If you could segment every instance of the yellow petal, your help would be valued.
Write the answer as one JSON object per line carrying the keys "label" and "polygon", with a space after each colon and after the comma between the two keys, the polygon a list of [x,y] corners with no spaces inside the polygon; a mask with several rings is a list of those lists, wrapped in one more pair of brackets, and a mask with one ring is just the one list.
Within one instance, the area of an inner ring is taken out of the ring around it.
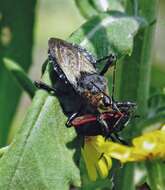
{"label": "yellow petal", "polygon": [[111,158],[105,155],[104,155],[98,160],[97,165],[97,169],[101,177],[103,178],[107,177],[110,169],[112,165],[112,161]]}
{"label": "yellow petal", "polygon": [[88,174],[89,178],[93,181],[96,181],[98,174],[97,176],[97,171],[93,161],[91,160],[89,154],[90,156],[89,152],[87,152],[85,148],[84,150],[82,149],[81,148],[81,152],[84,159]]}

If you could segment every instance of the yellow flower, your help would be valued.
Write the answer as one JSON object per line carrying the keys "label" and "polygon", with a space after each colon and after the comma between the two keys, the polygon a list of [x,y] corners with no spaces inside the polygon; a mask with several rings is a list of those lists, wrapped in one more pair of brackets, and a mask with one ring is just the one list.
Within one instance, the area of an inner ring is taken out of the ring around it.
{"label": "yellow flower", "polygon": [[103,177],[103,178],[107,176],[112,165],[112,158],[116,159],[123,163],[128,162],[135,162],[150,159],[165,159],[165,126],[160,129],[161,130],[156,130],[142,135],[133,139],[132,142],[132,146],[127,146],[107,140],[105,140],[105,138],[101,136],[89,137],[85,137],[85,144],[83,149],[82,150],[82,154],[84,158],[89,176],[91,180],[96,180],[98,176]]}
{"label": "yellow flower", "polygon": [[103,137],[101,136],[96,136],[94,137],[85,137],[85,142],[84,147],[82,150],[82,154],[84,158],[84,159],[90,179],[95,181],[98,176],[98,175],[103,178],[107,176],[112,165],[112,161],[111,157],[108,156],[104,154],[101,153],[103,153],[101,148],[105,141]]}

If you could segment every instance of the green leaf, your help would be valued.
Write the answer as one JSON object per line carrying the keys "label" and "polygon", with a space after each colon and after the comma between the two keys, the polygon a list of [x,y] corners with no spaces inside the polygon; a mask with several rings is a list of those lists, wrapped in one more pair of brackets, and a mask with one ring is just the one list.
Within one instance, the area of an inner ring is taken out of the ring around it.
{"label": "green leaf", "polygon": [[[121,190],[119,189],[126,190],[135,190],[134,181],[134,176],[131,174],[134,172],[135,164],[133,163],[129,163],[131,164],[127,164],[123,166],[125,167],[121,168],[121,171],[117,173],[115,173],[115,177],[114,179],[115,185],[114,183],[115,190]],[[126,180],[123,180],[124,179]]]}
{"label": "green leaf", "polygon": [[11,60],[7,58],[3,58],[4,64],[6,68],[13,76],[22,88],[24,90],[28,93],[31,98],[34,96],[36,89],[33,83],[28,77],[24,71],[19,65],[20,64],[18,64]]}
{"label": "green leaf", "polygon": [[160,161],[149,161],[149,160],[145,162],[147,170],[148,182],[151,188],[151,190],[164,190],[165,184],[165,177],[164,173],[165,169],[165,165],[164,162]]}
{"label": "green leaf", "polygon": [[140,26],[140,20],[134,17],[130,17],[123,14],[119,12],[111,12],[109,13],[103,13],[98,16],[96,16],[92,18],[83,25],[71,35],[70,40],[75,42],[86,48],[99,58],[106,56],[113,52],[114,52],[120,57],[127,54],[131,54],[133,47],[133,39]]}
{"label": "green leaf", "polygon": [[[77,167],[74,162],[74,150],[68,147],[76,136],[73,129],[67,129],[64,125],[66,120],[62,112],[59,104],[56,98],[52,96],[48,96],[46,92],[39,90],[36,95],[23,123],[11,145],[9,149],[0,160],[0,189],[6,190],[11,189],[15,189],[19,190],[26,189],[34,190],[38,189],[42,190],[58,190],[60,189],[67,190],[71,184],[76,186],[80,186],[80,180],[79,171]],[[44,79],[46,80],[48,84],[48,80]]]}
{"label": "green leaf", "polygon": [[0,149],[0,157],[4,155],[3,154],[9,149],[9,144],[8,146],[1,148]]}
{"label": "green leaf", "polygon": [[117,0],[102,0],[104,1],[100,0],[75,0],[75,2],[81,13],[85,18],[89,18],[93,16],[95,16],[100,13],[103,12],[110,11],[108,10],[124,11],[124,9],[121,3],[121,1]]}
{"label": "green leaf", "polygon": [[121,0],[87,0],[90,1],[92,3],[96,10],[101,13],[101,12],[105,12],[111,10],[119,11],[124,12],[124,8],[122,4]]}
{"label": "green leaf", "polygon": [[94,15],[97,15],[98,12],[88,0],[82,0],[84,1],[80,0],[75,0],[75,2],[81,13],[85,18],[89,18]]}

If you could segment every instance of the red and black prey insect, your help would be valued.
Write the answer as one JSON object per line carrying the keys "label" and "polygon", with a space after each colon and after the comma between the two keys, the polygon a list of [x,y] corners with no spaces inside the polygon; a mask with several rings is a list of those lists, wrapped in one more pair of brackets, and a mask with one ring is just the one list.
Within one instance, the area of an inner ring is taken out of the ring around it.
{"label": "red and black prey insect", "polygon": [[118,132],[120,132],[127,124],[132,116],[132,114],[135,104],[127,102],[123,103],[119,103],[117,102],[116,104],[120,111],[116,111],[114,110],[107,112],[103,112],[98,115],[90,114],[85,115],[74,118],[71,122],[72,124],[75,128],[78,134],[80,134],[86,136],[92,136],[101,135],[107,138],[110,138],[115,141],[117,140],[121,142],[123,143],[121,144],[127,144],[120,136],[119,138]]}
{"label": "red and black prey insect", "polygon": [[[52,87],[42,82],[35,82],[35,84],[38,88],[43,89],[51,93],[53,93],[58,97],[64,112],[68,116],[68,120],[66,124],[69,127],[73,125],[76,127],[80,124],[75,125],[76,118],[84,116],[83,122],[85,122],[85,125],[83,125],[82,130],[78,130],[84,135],[88,135],[88,133],[95,135],[95,133],[101,134],[108,137],[111,131],[109,125],[112,126],[113,125],[117,132],[122,124],[126,123],[126,117],[129,118],[130,116],[130,110],[136,104],[129,102],[115,102],[112,97],[108,96],[107,82],[104,77],[104,75],[107,71],[109,67],[113,65],[116,61],[116,56],[112,54],[101,59],[97,60],[85,49],[75,44],[70,43],[60,39],[55,38],[51,38],[48,43],[49,47],[48,52],[48,59],[51,64],[52,68],[51,76],[52,82]],[[94,131],[92,132],[90,127],[83,127],[94,123],[86,122],[88,115],[94,115],[91,117],[97,116],[96,125]],[[96,70],[96,65],[102,61],[106,61],[106,62],[103,68],[100,72]],[[106,132],[102,132],[97,129],[101,126],[102,131],[104,128]],[[120,110],[121,107],[125,108],[125,111]],[[103,116],[108,116],[105,120]],[[113,92],[114,90],[114,84],[113,86]]]}

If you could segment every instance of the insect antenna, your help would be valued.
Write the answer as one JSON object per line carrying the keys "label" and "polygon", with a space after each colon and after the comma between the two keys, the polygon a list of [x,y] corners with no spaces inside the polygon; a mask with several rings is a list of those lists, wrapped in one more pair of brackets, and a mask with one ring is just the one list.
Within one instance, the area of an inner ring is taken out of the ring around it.
{"label": "insect antenna", "polygon": [[116,62],[115,60],[114,66],[112,80],[112,93],[111,98],[112,96],[112,101],[114,101],[115,85],[116,75]]}

